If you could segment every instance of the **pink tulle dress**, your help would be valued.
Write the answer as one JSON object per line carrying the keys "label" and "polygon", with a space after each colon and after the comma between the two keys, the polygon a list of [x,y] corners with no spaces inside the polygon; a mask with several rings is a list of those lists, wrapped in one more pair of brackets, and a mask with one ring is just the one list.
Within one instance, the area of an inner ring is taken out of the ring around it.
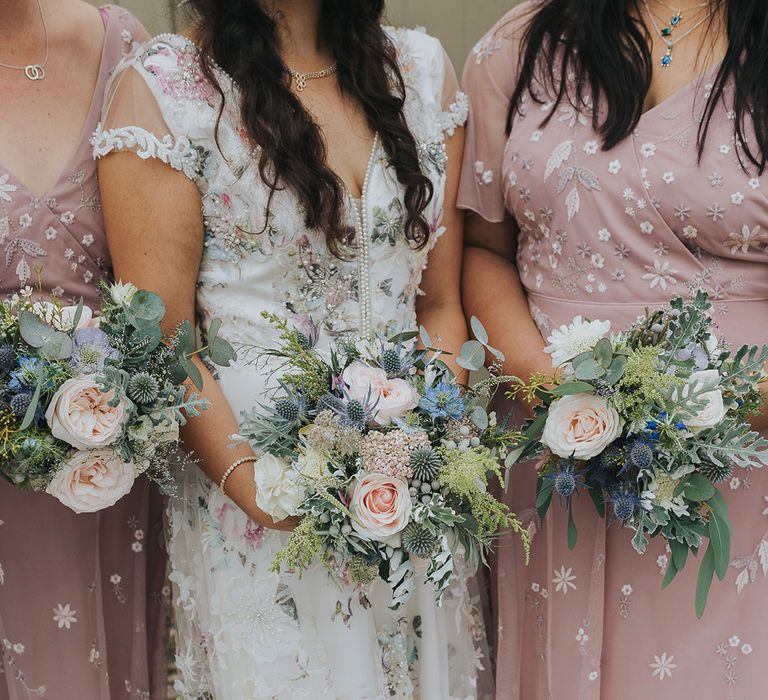
{"label": "pink tulle dress", "polygon": [[[162,547],[162,512],[158,493],[149,489],[147,479],[138,479],[132,492],[110,509],[91,515],[77,515],[47,494],[21,492],[0,479],[0,700],[117,700],[146,700],[164,697],[163,642],[166,615],[163,594],[165,563]],[[80,143],[59,178],[42,199],[35,196],[0,162],[0,293],[8,295],[26,286],[39,287],[45,295],[57,294],[65,304],[83,298],[88,305],[98,305],[98,281],[111,270],[101,210],[96,169],[89,141],[99,119],[107,79],[123,55],[148,36],[139,23],[121,7],[106,7],[102,9],[105,31],[100,71]]]}
{"label": "pink tulle dress", "polygon": [[[494,223],[513,216],[519,227],[517,268],[529,298],[530,311],[543,336],[578,314],[611,321],[615,330],[632,322],[643,310],[700,287],[711,295],[719,334],[733,344],[768,343],[768,178],[741,166],[729,104],[717,107],[701,162],[697,162],[697,128],[717,66],[644,114],[633,135],[606,153],[591,125],[591,104],[578,111],[569,105],[538,104],[529,97],[508,138],[505,132],[507,109],[517,76],[521,35],[532,5],[525,3],[511,11],[478,43],[467,62],[464,87],[471,104],[460,204]],[[495,572],[498,622],[497,700],[683,700],[754,700],[768,696],[765,663],[768,645],[768,473],[738,469],[724,486],[734,530],[731,567],[725,581],[714,583],[704,619],[695,618],[694,599],[698,562],[693,559],[666,591],[660,589],[670,553],[656,540],[642,557],[630,545],[631,532],[598,520],[589,497],[576,498],[574,515],[580,535],[574,551],[566,545],[567,511],[554,504],[543,523],[534,514],[536,474],[532,465],[520,465],[513,472],[508,502],[534,529],[531,564],[526,569],[516,537],[502,543]]]}

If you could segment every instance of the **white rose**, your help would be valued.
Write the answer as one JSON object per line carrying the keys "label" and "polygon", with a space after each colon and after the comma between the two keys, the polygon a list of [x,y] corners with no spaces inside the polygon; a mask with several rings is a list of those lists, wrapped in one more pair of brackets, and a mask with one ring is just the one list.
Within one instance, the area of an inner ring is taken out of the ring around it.
{"label": "white rose", "polygon": [[128,413],[131,404],[125,397],[121,397],[116,407],[108,405],[113,398],[113,391],[104,393],[93,377],[86,376],[67,380],[54,395],[45,415],[53,436],[68,443],[77,449],[92,449],[112,444],[119,438],[128,419]]}
{"label": "white rose", "polygon": [[129,282],[130,283],[115,282],[110,288],[110,295],[114,303],[121,305],[125,305],[129,304],[131,300],[138,290],[136,286]]}
{"label": "white rose", "polygon": [[369,400],[371,404],[375,406],[375,414],[374,421],[380,425],[390,425],[393,419],[398,418],[417,407],[420,396],[414,387],[405,380],[397,378],[389,379],[385,371],[380,368],[371,367],[362,362],[355,361],[343,373],[343,380],[347,385],[349,393],[352,399],[362,402]]}
{"label": "white rose", "polygon": [[689,380],[690,386],[702,388],[706,385],[712,385],[715,389],[696,396],[696,400],[705,402],[695,416],[684,421],[687,427],[694,433],[704,429],[715,427],[725,418],[727,410],[724,404],[722,392],[717,387],[721,376],[717,370],[712,369],[693,372]]}
{"label": "white rose", "polygon": [[[38,301],[33,304],[32,310],[39,318],[59,331],[68,331],[73,330],[75,317],[78,306],[65,306],[61,307],[47,301]],[[86,305],[83,305],[77,329],[98,326],[98,320],[93,318],[93,310]]]}
{"label": "white rose", "polygon": [[598,455],[610,444],[620,436],[624,422],[615,409],[602,397],[586,394],[578,394],[560,398],[550,406],[541,441],[547,447],[555,454],[564,458],[574,457],[579,460],[586,460]]}
{"label": "white rose", "polygon": [[304,488],[300,485],[298,474],[288,462],[270,454],[266,454],[254,463],[254,477],[257,491],[256,496],[257,506],[276,521],[280,521],[298,513],[298,508],[304,499]]}
{"label": "white rose", "polygon": [[92,513],[112,506],[130,491],[135,479],[135,471],[132,464],[125,463],[115,451],[110,449],[76,451],[67,463],[56,474],[45,491],[76,513]]}

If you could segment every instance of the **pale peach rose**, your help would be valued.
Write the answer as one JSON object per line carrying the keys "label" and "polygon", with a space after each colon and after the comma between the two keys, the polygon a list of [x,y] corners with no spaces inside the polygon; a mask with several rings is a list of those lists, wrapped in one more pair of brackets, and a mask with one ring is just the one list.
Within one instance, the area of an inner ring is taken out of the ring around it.
{"label": "pale peach rose", "polygon": [[409,411],[417,407],[420,397],[416,389],[405,380],[397,378],[389,379],[383,369],[371,367],[360,361],[355,361],[344,371],[342,377],[348,388],[350,396],[357,401],[363,402],[370,398],[371,404],[375,404],[374,415],[374,421],[380,425],[390,425],[393,419],[401,417]]}
{"label": "pale peach rose", "polygon": [[92,513],[112,506],[130,491],[135,479],[135,472],[132,464],[124,463],[116,451],[109,449],[76,451],[62,469],[58,471],[46,489],[47,493],[53,496],[76,513]]}
{"label": "pale peach rose", "polygon": [[92,449],[112,444],[119,438],[128,419],[129,401],[123,396],[115,407],[108,404],[113,399],[113,392],[104,393],[92,376],[68,379],[54,395],[45,415],[48,424],[54,437],[62,440],[79,449]]}
{"label": "pale peach rose", "polygon": [[[46,301],[38,301],[33,306],[33,310],[39,318],[60,331],[68,331],[73,329],[77,306],[70,306],[58,307],[50,302]],[[99,323],[99,319],[94,318],[92,309],[84,304],[77,327],[79,329],[90,327],[98,327]]]}
{"label": "pale peach rose", "polygon": [[550,406],[541,441],[547,447],[555,454],[564,458],[574,457],[579,460],[586,460],[598,455],[621,434],[624,422],[615,409],[602,397],[586,394],[577,394],[560,398]]}
{"label": "pale peach rose", "polygon": [[352,521],[353,528],[364,538],[376,541],[387,541],[402,531],[409,522],[412,506],[407,481],[377,473],[369,473],[357,481],[351,498],[350,509],[355,517]]}

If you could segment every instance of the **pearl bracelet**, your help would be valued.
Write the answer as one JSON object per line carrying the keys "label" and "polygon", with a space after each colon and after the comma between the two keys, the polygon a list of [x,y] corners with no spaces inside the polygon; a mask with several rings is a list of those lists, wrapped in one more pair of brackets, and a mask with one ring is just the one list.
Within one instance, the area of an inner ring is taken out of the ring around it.
{"label": "pearl bracelet", "polygon": [[256,462],[258,458],[254,456],[250,456],[241,458],[232,463],[226,470],[222,476],[219,483],[219,488],[223,495],[226,495],[225,486],[227,480],[237,467],[243,464],[251,462],[252,463]]}

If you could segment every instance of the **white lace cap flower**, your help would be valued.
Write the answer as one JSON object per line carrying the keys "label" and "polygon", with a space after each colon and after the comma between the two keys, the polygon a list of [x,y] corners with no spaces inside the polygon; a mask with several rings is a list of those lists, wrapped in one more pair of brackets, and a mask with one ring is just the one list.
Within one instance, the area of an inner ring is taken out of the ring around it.
{"label": "white lace cap flower", "polygon": [[572,359],[578,355],[594,348],[598,341],[607,335],[610,330],[610,321],[592,321],[584,320],[582,316],[578,314],[570,325],[562,325],[559,329],[555,329],[547,339],[548,345],[544,351],[551,354],[553,366],[557,367]]}

